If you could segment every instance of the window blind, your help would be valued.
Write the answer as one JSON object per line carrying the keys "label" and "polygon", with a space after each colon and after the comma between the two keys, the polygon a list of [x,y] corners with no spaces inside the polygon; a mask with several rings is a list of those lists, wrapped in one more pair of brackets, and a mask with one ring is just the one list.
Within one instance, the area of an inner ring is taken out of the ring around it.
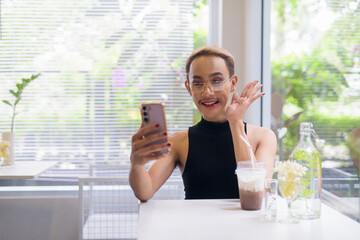
{"label": "window blind", "polygon": [[[15,83],[36,73],[41,73],[40,77],[29,84],[24,91],[17,108],[19,114],[15,117],[16,161],[58,161],[61,169],[77,169],[86,168],[91,164],[128,164],[131,146],[131,135],[136,132],[140,125],[139,103],[152,101],[165,103],[168,128],[169,133],[185,129],[192,124],[192,101],[184,86],[184,66],[186,58],[193,50],[193,33],[191,28],[193,13],[193,1],[189,0],[154,1],[148,0],[83,0],[79,1],[45,0],[1,0],[0,76],[1,82],[0,93],[1,99],[12,101],[11,95],[8,91],[15,88]],[[0,102],[0,131],[9,131],[11,122],[11,108]]]}

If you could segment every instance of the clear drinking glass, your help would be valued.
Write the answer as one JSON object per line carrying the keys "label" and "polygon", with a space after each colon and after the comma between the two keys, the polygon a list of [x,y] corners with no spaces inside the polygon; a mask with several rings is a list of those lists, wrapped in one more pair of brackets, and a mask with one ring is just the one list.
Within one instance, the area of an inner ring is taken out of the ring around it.
{"label": "clear drinking glass", "polygon": [[298,221],[292,218],[291,215],[290,210],[291,204],[299,193],[301,186],[301,179],[296,175],[290,174],[288,174],[285,176],[278,175],[279,186],[279,190],[282,196],[286,199],[288,208],[287,217],[284,219],[280,220],[281,223],[298,223]]}
{"label": "clear drinking glass", "polygon": [[265,219],[268,221],[272,221],[270,222],[276,221],[277,215],[277,207],[278,187],[278,180],[276,179],[266,179],[265,182],[265,210],[264,208],[265,214]]}

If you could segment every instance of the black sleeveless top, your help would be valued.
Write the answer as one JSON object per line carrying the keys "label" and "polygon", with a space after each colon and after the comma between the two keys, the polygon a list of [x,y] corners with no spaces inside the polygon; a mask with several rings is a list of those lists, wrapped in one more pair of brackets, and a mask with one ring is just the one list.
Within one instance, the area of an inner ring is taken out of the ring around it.
{"label": "black sleeveless top", "polygon": [[[189,128],[188,134],[189,146],[187,159],[184,171],[182,175],[185,193],[185,199],[224,199],[239,198],[237,177],[235,173],[236,167],[236,162],[231,132],[230,127],[228,122],[220,123],[209,122],[202,118],[198,124]],[[246,123],[244,123],[245,132],[246,134]]]}

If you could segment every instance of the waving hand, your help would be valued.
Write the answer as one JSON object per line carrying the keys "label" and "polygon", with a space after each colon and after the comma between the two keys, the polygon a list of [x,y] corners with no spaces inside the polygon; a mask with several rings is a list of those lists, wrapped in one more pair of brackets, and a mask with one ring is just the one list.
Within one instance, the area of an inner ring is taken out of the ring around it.
{"label": "waving hand", "polygon": [[261,92],[257,94],[256,93],[261,89],[262,85],[257,85],[258,81],[259,80],[254,80],[256,81],[250,82],[247,84],[239,97],[237,92],[234,93],[230,104],[227,108],[226,111],[226,117],[229,122],[242,121],[247,110],[252,103],[259,98],[265,94],[265,93]]}

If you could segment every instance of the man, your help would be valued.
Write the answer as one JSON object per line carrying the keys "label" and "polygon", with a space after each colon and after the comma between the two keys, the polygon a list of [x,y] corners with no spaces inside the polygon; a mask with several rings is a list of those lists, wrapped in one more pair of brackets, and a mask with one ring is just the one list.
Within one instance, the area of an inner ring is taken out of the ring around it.
{"label": "man", "polygon": [[[168,142],[151,146],[146,146],[153,141],[167,138],[167,133],[163,132],[144,137],[149,132],[157,128],[156,124],[140,128],[132,137],[131,167],[129,175],[130,184],[136,197],[143,202],[149,200],[171,175],[175,167],[179,167],[183,177],[186,199],[227,198],[239,198],[238,187],[235,171],[237,162],[251,160],[250,150],[241,137],[251,144],[254,155],[258,161],[265,162],[267,170],[267,178],[271,178],[273,163],[276,151],[276,137],[272,131],[264,128],[250,125],[243,122],[244,115],[251,104],[266,93],[257,93],[262,86],[255,81],[248,83],[240,96],[235,92],[230,102],[230,94],[235,90],[238,78],[234,73],[234,58],[226,50],[216,46],[207,46],[194,51],[188,58],[186,64],[187,79],[184,84],[202,116],[201,122],[187,130],[175,133],[169,137]],[[145,169],[145,164],[155,159],[149,170]],[[164,149],[168,149],[170,153],[164,154],[157,153]]]}

